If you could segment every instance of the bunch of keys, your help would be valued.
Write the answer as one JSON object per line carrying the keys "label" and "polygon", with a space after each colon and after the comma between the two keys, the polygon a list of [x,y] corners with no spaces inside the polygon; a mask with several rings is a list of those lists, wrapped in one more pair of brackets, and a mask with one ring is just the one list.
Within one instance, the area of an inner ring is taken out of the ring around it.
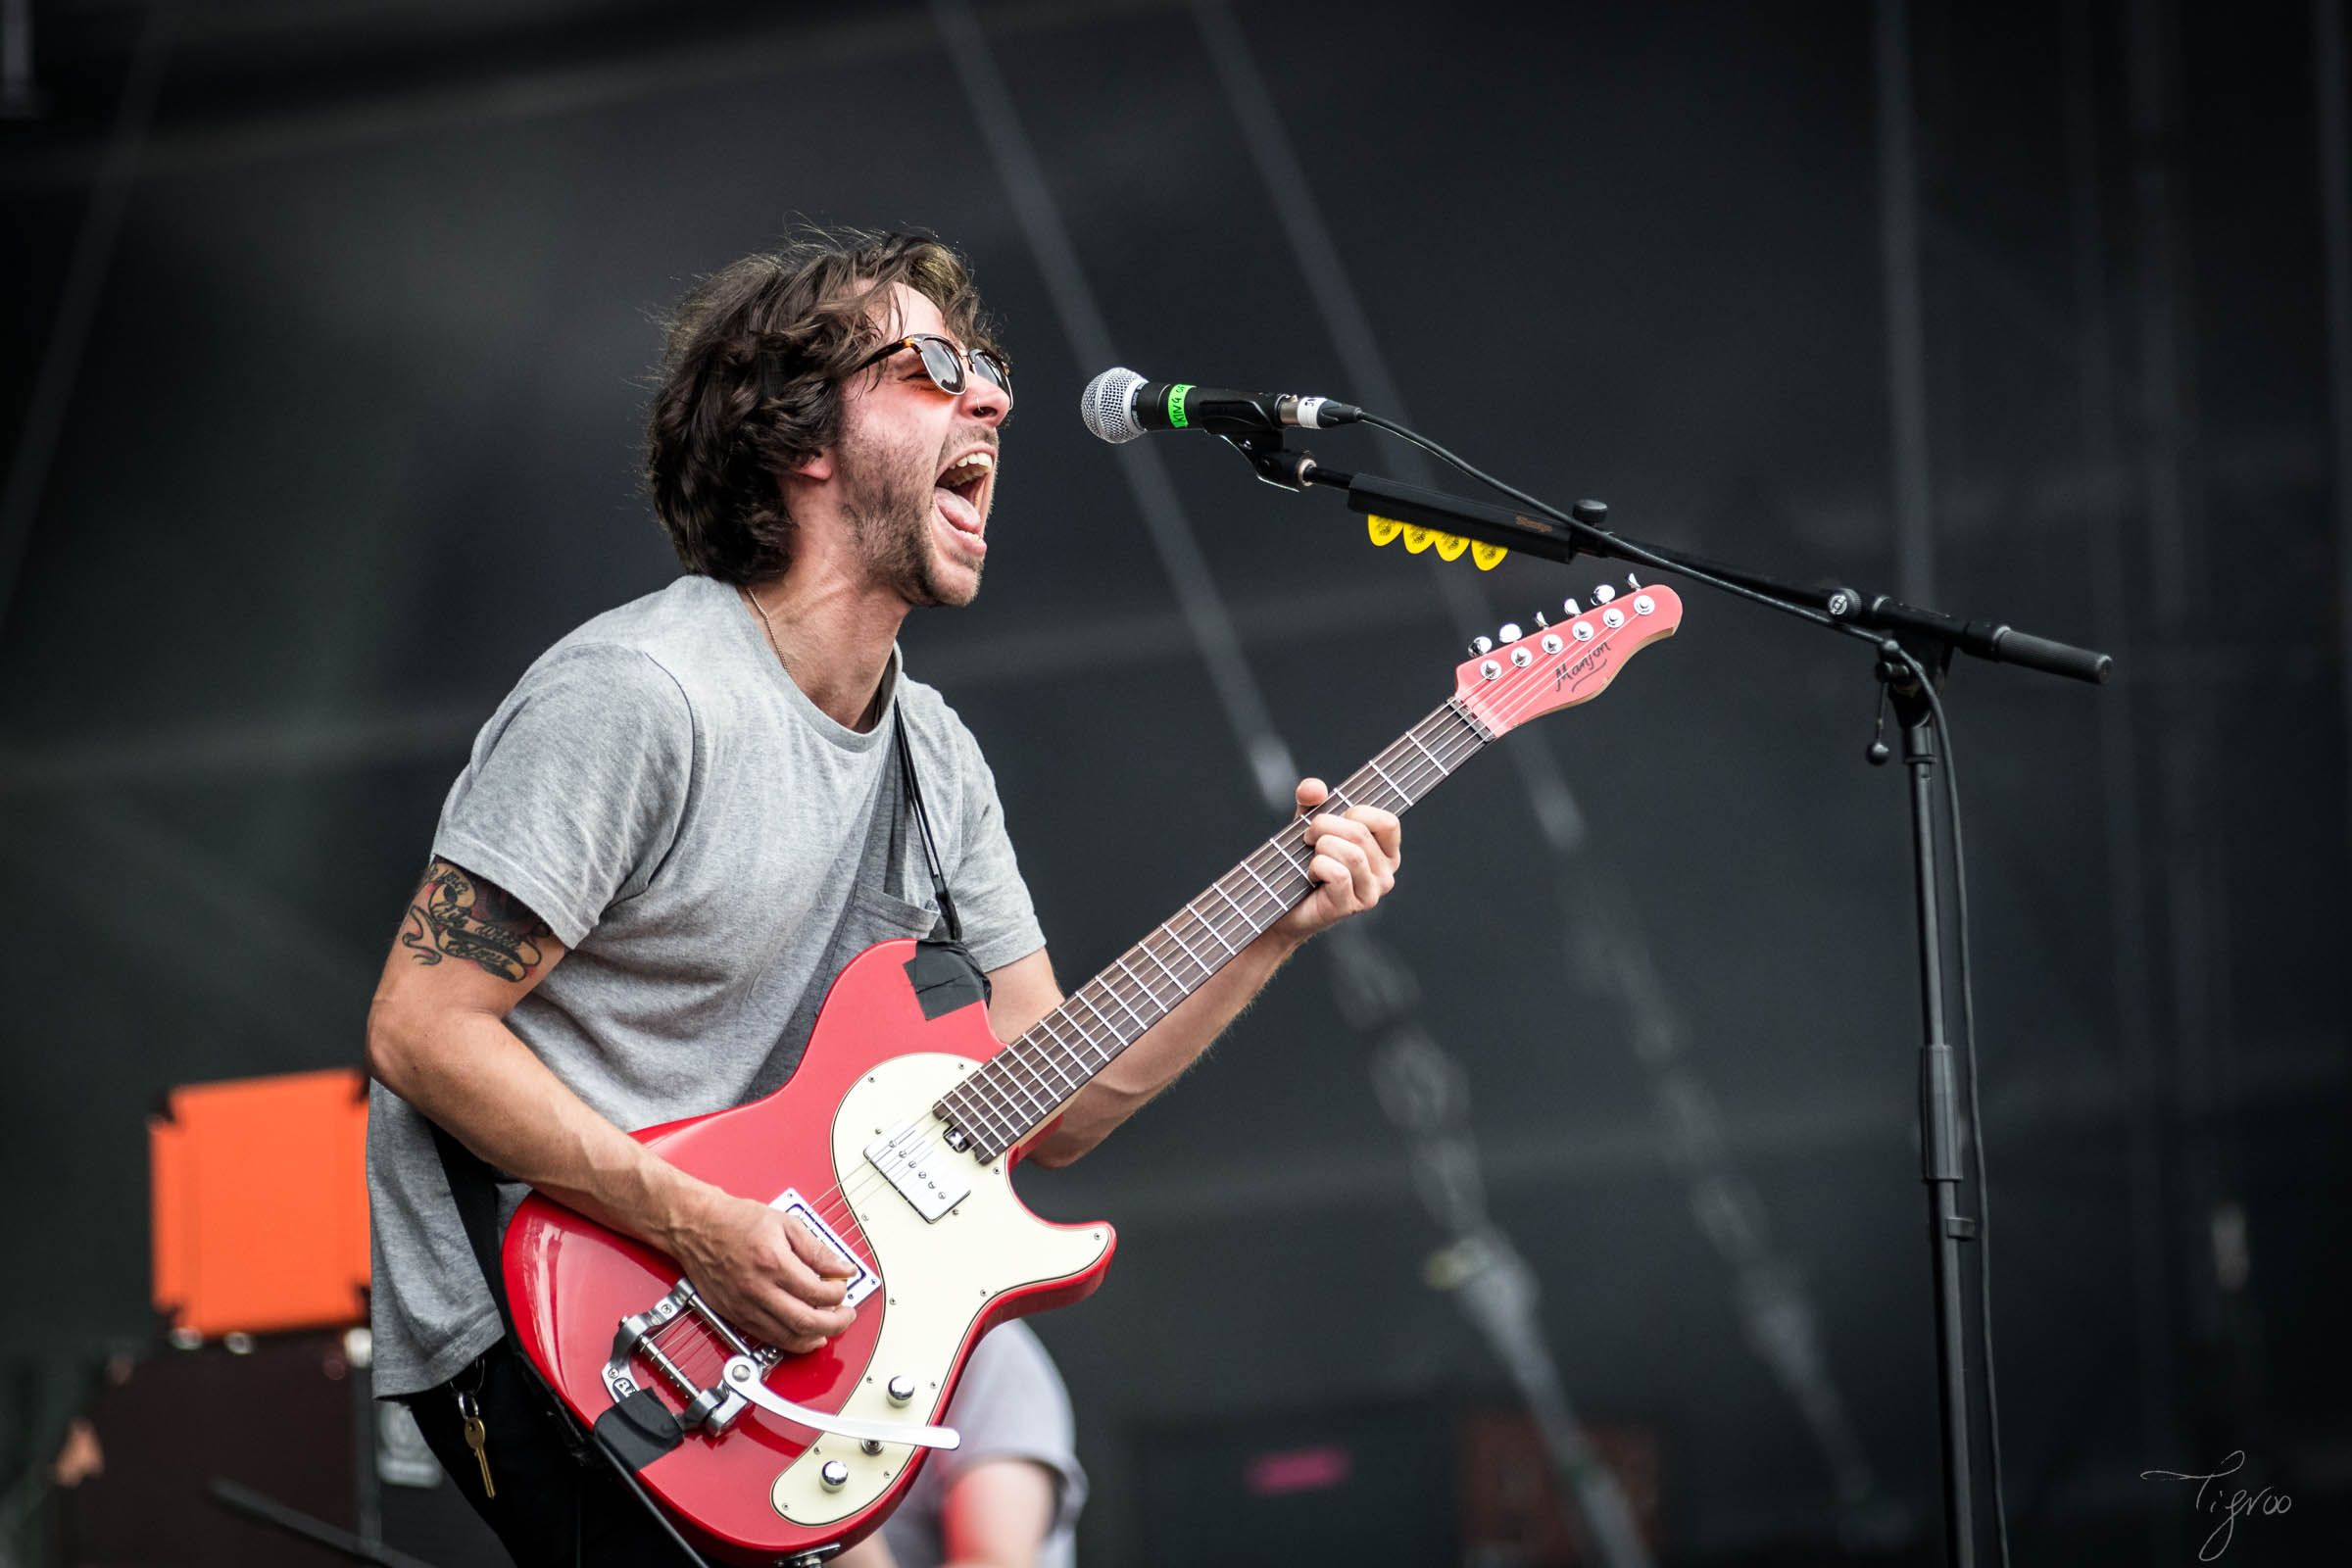
{"label": "bunch of keys", "polygon": [[495,1490],[486,1454],[486,1427],[479,1414],[477,1401],[470,1392],[459,1392],[456,1396],[463,1420],[463,1438],[479,1464],[486,1497],[495,1497]]}

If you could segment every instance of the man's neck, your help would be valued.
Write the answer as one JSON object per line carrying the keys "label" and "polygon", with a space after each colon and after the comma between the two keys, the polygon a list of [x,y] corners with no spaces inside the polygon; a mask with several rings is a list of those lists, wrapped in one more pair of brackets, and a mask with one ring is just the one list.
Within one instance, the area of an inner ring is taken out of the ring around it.
{"label": "man's neck", "polygon": [[781,578],[745,588],[755,603],[745,611],[755,617],[791,678],[819,710],[852,730],[868,731],[879,716],[875,710],[897,633],[908,607],[896,596],[856,584],[846,574],[805,569],[797,566]]}

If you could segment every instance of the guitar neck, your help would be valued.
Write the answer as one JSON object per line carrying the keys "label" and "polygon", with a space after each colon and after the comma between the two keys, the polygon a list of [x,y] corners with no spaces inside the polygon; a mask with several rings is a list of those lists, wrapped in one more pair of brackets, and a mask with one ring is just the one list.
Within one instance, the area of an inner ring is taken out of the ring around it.
{"label": "guitar neck", "polygon": [[[1289,823],[963,1081],[934,1107],[983,1158],[994,1158],[1043,1126],[1095,1075],[1311,893],[1303,819]],[[1401,814],[1494,737],[1457,697],[1442,705],[1343,782],[1316,814],[1364,804]]]}

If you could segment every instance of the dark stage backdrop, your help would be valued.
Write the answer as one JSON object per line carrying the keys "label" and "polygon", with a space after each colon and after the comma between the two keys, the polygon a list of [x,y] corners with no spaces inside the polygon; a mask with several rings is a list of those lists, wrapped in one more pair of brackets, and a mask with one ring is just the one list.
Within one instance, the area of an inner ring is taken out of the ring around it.
{"label": "dark stage backdrop", "polygon": [[[131,180],[103,185],[108,136],[148,15],[131,3],[35,7],[47,120],[0,126],[0,430],[63,419],[0,627],[0,1160],[8,1452],[28,1463],[105,1350],[149,1348],[143,1121],[169,1084],[352,1062],[372,980],[473,727],[550,639],[674,570],[633,476],[657,316],[694,277],[807,219],[933,227],[967,249],[1006,328],[1019,387],[980,604],[910,619],[905,647],[985,743],[1065,984],[1101,965],[1271,826],[1114,457],[1072,417],[1086,378],[930,12],[909,8],[247,4],[187,8]],[[2205,1532],[2144,1468],[2202,1469],[2241,1447],[2316,1520],[2345,1498],[2346,840],[2352,817],[2312,12],[2151,4],[2001,12],[1926,0],[1908,11],[1934,602],[2117,653],[2106,690],[1972,664],[1949,696],[1967,798],[2011,1505],[2038,1560],[2186,1562]],[[1504,743],[1549,748],[1585,819],[1592,892],[1572,911],[1511,760],[1484,760],[1414,815],[1403,879],[1376,933],[1414,966],[1432,1029],[1464,1065],[1494,1215],[1531,1261],[1566,1390],[1595,1420],[1655,1437],[1664,1545],[1675,1561],[1836,1557],[1841,1524],[1923,1547],[1937,1515],[1929,1301],[1913,1125],[1917,1023],[1902,779],[1863,765],[1876,693],[1865,652],[1693,589],[1686,627],[1597,703]],[[1805,578],[1898,581],[1874,8],[1423,6],[1233,12],[1417,422],[1544,495],[1605,497],[1630,532]],[[1499,1394],[1502,1372],[1422,1266],[1438,1240],[1319,958],[1298,961],[1206,1063],[1082,1165],[1026,1183],[1043,1213],[1119,1221],[1123,1253],[1098,1298],[1040,1326],[1070,1381],[1095,1493],[1082,1532],[1090,1561],[1142,1559],[1139,1444],[1177,1426]],[[1151,375],[1357,396],[1186,5],[985,4],[980,21],[1122,360]],[[1373,549],[1335,502],[1268,490],[1209,440],[1169,436],[1161,453],[1277,724],[1306,770],[1342,774],[1446,694],[1463,638],[1423,558]],[[1638,930],[1750,1202],[1730,1218],[1694,1198],[1626,1009],[1578,954]],[[1816,1427],[1756,1350],[1722,1227],[1765,1227],[1781,1298],[1801,1303],[1867,1488],[1841,1499]],[[1481,585],[1516,620],[1593,580],[1513,559]],[[75,272],[75,239],[103,189],[125,202],[101,271]],[[1394,451],[1348,431],[1312,443],[1335,466],[1389,466]],[[83,353],[56,358],[77,276],[97,289]]]}

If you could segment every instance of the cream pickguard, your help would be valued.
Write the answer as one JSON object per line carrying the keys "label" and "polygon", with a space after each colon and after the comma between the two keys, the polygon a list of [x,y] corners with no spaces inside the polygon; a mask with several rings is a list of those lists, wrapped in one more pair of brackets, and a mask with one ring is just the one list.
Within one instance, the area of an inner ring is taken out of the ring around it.
{"label": "cream pickguard", "polygon": [[[1101,1260],[1111,1240],[1106,1225],[1061,1228],[1037,1219],[1017,1200],[1002,1157],[974,1169],[972,1189],[942,1218],[929,1222],[865,1159],[864,1149],[886,1129],[904,1120],[909,1106],[927,1106],[942,1098],[974,1062],[945,1054],[915,1054],[888,1059],[866,1074],[841,1102],[832,1127],[834,1166],[882,1277],[882,1324],[865,1376],[840,1412],[897,1423],[938,1408],[938,1396],[971,1328],[996,1298],[1010,1291],[1073,1277]],[[868,1455],[855,1440],[820,1433],[815,1443],[773,1480],[770,1498],[778,1513],[800,1526],[821,1525],[848,1517],[872,1503],[912,1455],[908,1446],[889,1445]],[[918,1393],[909,1406],[893,1405],[885,1390],[891,1378],[912,1378]],[[827,1460],[840,1460],[851,1470],[848,1485],[828,1491],[818,1477]]]}

